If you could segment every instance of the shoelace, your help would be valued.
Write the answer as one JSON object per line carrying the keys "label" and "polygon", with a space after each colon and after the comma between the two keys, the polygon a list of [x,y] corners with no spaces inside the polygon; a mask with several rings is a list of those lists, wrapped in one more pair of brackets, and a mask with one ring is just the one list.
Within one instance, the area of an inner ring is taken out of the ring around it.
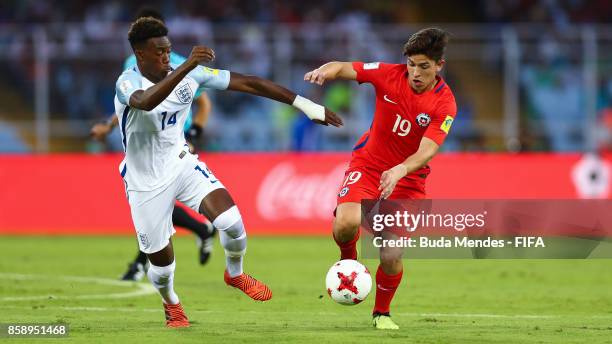
{"label": "shoelace", "polygon": [[166,305],[165,310],[166,316],[166,320],[187,320],[186,316],[184,314],[182,307],[179,306],[181,305]]}
{"label": "shoelace", "polygon": [[241,289],[246,290],[256,285],[256,280],[252,277],[250,275],[244,274],[243,275],[238,277],[239,278],[230,278],[230,283],[234,286]]}
{"label": "shoelace", "polygon": [[269,298],[271,295],[271,291],[263,285],[260,284],[254,294],[250,289],[253,287],[258,285],[258,281],[249,275],[244,274],[239,278],[230,278],[230,283],[231,285],[240,289],[246,292],[251,292],[252,296],[258,299],[261,298]]}

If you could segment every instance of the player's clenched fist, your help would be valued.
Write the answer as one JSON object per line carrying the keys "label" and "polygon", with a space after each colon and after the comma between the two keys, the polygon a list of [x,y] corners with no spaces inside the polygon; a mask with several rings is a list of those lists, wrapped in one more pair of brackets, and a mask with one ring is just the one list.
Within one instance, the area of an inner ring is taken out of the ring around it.
{"label": "player's clenched fist", "polygon": [[327,74],[325,70],[321,68],[318,68],[305,74],[304,79],[306,81],[310,81],[311,83],[315,83],[319,85],[323,85],[327,77]]}
{"label": "player's clenched fist", "polygon": [[193,66],[203,63],[207,63],[211,62],[215,59],[215,55],[214,51],[210,48],[203,46],[194,46],[190,55],[189,56],[188,60]]}

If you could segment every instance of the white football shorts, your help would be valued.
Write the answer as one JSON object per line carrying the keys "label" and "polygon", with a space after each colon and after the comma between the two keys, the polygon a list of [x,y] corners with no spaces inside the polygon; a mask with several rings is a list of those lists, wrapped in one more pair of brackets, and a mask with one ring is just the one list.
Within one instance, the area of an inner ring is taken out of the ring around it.
{"label": "white football shorts", "polygon": [[201,202],[208,194],[217,189],[224,188],[223,184],[215,177],[205,163],[200,161],[196,155],[187,153],[183,158],[184,162],[181,166],[182,170],[175,180],[168,185],[152,191],[140,191],[128,190],[127,195],[131,210],[132,219],[135,227],[140,251],[149,254],[157,252],[169,245],[169,239],[175,232],[172,222],[172,215],[176,199],[198,213]]}

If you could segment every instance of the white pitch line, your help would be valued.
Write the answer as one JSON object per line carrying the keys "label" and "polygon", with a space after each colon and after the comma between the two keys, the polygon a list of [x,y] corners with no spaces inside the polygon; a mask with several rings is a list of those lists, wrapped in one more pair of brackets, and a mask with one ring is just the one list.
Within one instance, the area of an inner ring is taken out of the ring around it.
{"label": "white pitch line", "polygon": [[25,296],[21,297],[17,296],[1,297],[0,301],[26,301],[37,300],[60,299],[80,300],[101,299],[118,299],[135,297],[157,293],[155,288],[151,284],[137,283],[133,283],[111,279],[94,277],[69,276],[61,275],[46,275],[24,274],[0,273],[0,278],[18,280],[40,280],[44,279],[57,280],[80,283],[96,284],[112,286],[127,287],[136,287],[138,290],[120,293],[96,294],[69,296],[41,295],[33,296]]}
{"label": "white pitch line", "polygon": [[[490,318],[513,319],[554,319],[573,318],[604,319],[612,319],[612,314],[598,315],[543,315],[507,314],[466,313],[395,313],[394,315],[402,317],[442,317],[465,318]],[[59,310],[76,311],[107,312],[131,312],[154,313],[161,312],[161,308],[157,309],[145,308],[119,308],[97,307],[68,307],[46,307],[42,310],[51,310],[55,309]],[[342,316],[347,314],[343,312],[300,312],[272,311],[276,314],[301,315],[313,315],[336,316]],[[226,311],[214,310],[190,310],[189,313],[210,314],[226,314]],[[247,313],[257,315],[269,314],[269,312],[253,311],[241,311],[241,313]],[[19,309],[32,309],[31,307],[15,306],[4,307],[4,308]]]}
{"label": "white pitch line", "polygon": [[[395,313],[394,315],[404,316],[425,317],[447,317],[470,318],[511,318],[534,319],[548,319],[561,318],[566,316],[560,315],[524,315],[518,314],[514,315],[510,314],[497,314],[475,313]],[[566,315],[567,317],[574,316],[580,316],[578,315]]]}
{"label": "white pitch line", "polygon": [[[121,293],[97,294],[70,296],[59,296],[47,295],[16,297],[1,297],[0,301],[26,301],[33,300],[66,299],[73,300],[78,299],[82,300],[97,299],[117,299],[134,297],[152,294],[157,292],[153,286],[147,283],[133,283],[104,278],[60,275],[44,275],[26,274],[0,273],[0,278],[19,280],[35,280],[48,279],[57,280],[124,287],[137,287],[138,290]],[[555,319],[576,317],[598,319],[612,319],[612,314],[596,315],[568,315],[506,314],[466,313],[395,313],[395,315],[409,317],[443,317],[466,318],[489,318],[512,319]],[[159,309],[117,308],[95,307],[46,307],[43,309],[57,309],[73,311],[124,312],[159,312]],[[346,315],[346,313],[326,312],[284,312],[274,311],[274,313],[301,315],[326,315],[339,316]],[[222,314],[226,313],[225,311],[203,310],[193,310],[189,313],[217,313]],[[22,309],[31,309],[31,307],[2,306],[3,308]],[[244,313],[259,314],[268,314],[267,312],[253,311],[242,312]]]}

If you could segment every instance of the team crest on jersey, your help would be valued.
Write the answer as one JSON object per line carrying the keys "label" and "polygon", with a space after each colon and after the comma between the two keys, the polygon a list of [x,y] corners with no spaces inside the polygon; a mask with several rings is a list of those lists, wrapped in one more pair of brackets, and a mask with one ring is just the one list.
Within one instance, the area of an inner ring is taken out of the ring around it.
{"label": "team crest on jersey", "polygon": [[131,84],[130,80],[124,80],[120,83],[119,87],[122,93],[127,93],[132,87],[133,89],[132,82]]}
{"label": "team crest on jersey", "polygon": [[425,113],[420,113],[416,118],[416,122],[419,126],[424,127],[428,126],[430,124],[431,120],[430,116],[429,115]]}
{"label": "team crest on jersey", "polygon": [[175,93],[179,101],[184,104],[188,104],[191,103],[193,96],[191,89],[187,83],[184,84],[177,89],[176,89]]}
{"label": "team crest on jersey", "polygon": [[344,196],[348,193],[349,189],[349,187],[345,187],[343,188],[342,188],[338,195],[339,197],[343,197]]}

